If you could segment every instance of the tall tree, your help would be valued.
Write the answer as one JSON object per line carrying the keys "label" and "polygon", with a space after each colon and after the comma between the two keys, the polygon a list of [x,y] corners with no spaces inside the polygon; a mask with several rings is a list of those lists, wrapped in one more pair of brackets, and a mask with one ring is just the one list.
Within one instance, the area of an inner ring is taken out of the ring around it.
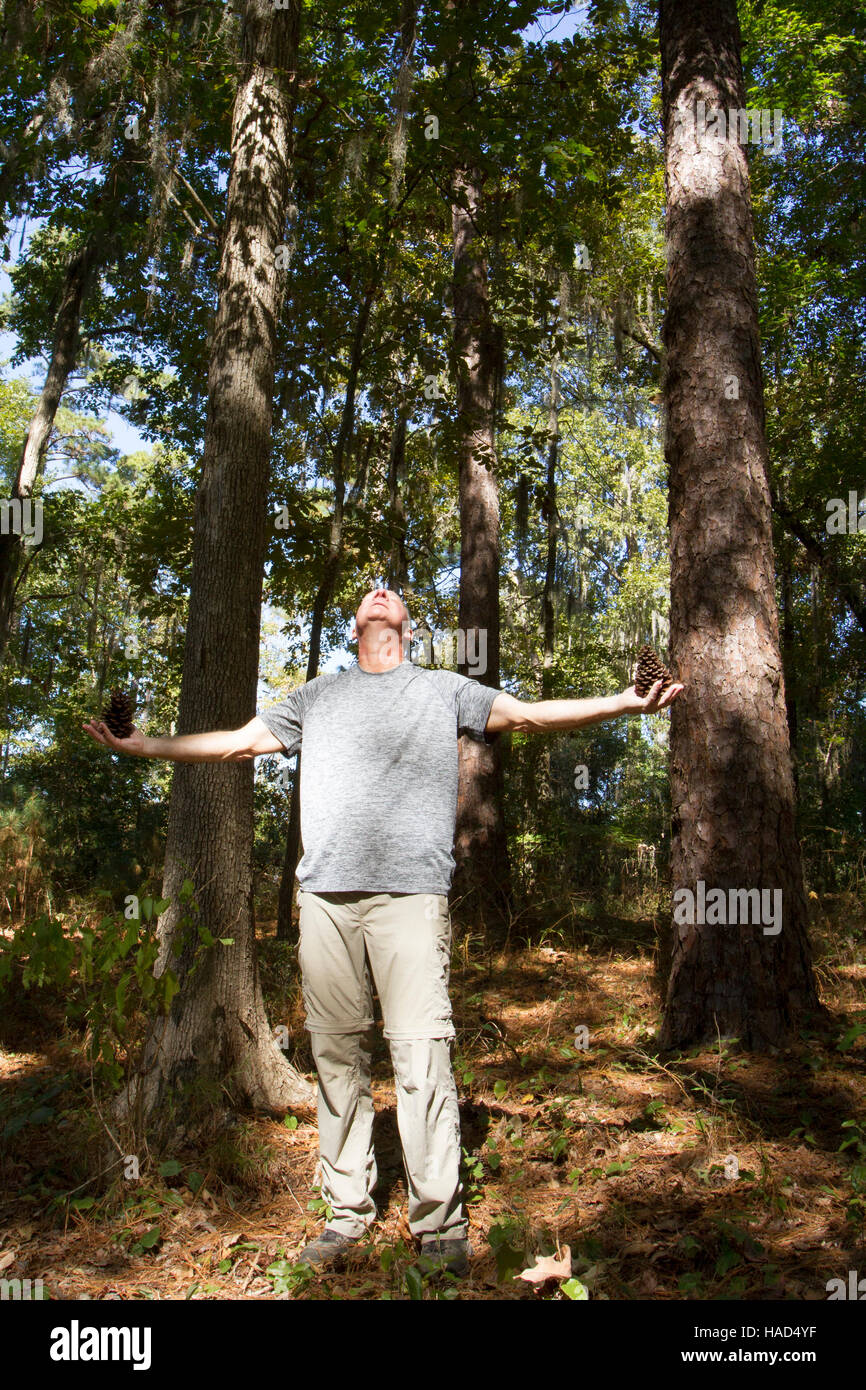
{"label": "tall tree", "polygon": [[[462,132],[474,131],[477,100],[474,75],[478,39],[483,31],[483,7],[475,0],[457,0],[446,7],[453,31],[451,87],[453,116],[461,123],[451,178],[453,274],[453,348],[457,374],[455,423],[461,543],[458,627],[465,644],[465,659],[458,668],[468,675],[486,643],[486,667],[477,674],[482,683],[496,687],[500,678],[500,615],[499,611],[500,513],[496,450],[496,410],[503,365],[502,339],[492,314],[483,226],[482,191],[486,176],[483,157]],[[501,740],[491,744],[465,737],[460,738],[454,891],[475,912],[493,908],[494,915],[506,919],[511,899],[511,880],[502,797],[503,773]]]}
{"label": "tall tree", "polygon": [[[464,674],[472,672],[486,643],[486,666],[477,676],[483,684],[498,687],[500,667],[499,575],[500,554],[499,492],[496,471],[495,410],[502,363],[501,342],[490,309],[486,259],[478,237],[482,176],[477,168],[457,167],[453,180],[454,312],[454,345],[458,372],[456,412],[461,540],[458,626],[465,643],[465,659],[459,667]],[[510,878],[502,797],[502,747],[499,741],[489,744],[464,737],[460,739],[459,788],[457,815],[455,893],[469,895],[471,908],[496,907],[502,916],[507,912]]]}
{"label": "tall tree", "polygon": [[686,684],[686,696],[671,710],[672,884],[695,895],[721,888],[729,905],[732,889],[781,891],[781,929],[773,935],[738,907],[739,922],[717,925],[688,917],[683,897],[675,914],[672,960],[662,1041],[672,1047],[732,1034],[754,1049],[778,1044],[818,1003],[811,965],[776,609],[749,173],[745,150],[728,124],[745,106],[736,0],[705,0],[687,5],[660,0],[660,30],[667,201],[666,433],[671,537],[671,650],[676,669]]}
{"label": "tall tree", "polygon": [[[300,27],[300,0],[278,10],[270,0],[247,0],[243,16],[242,63],[233,110],[230,169],[218,286],[219,297],[211,347],[204,452],[195,512],[191,590],[177,731],[240,727],[255,713],[259,654],[261,593],[267,538],[267,509],[275,364],[282,291],[278,249],[285,242],[290,190],[290,146]],[[276,1114],[311,1101],[312,1089],[284,1058],[268,1028],[256,966],[253,912],[253,763],[177,765],[172,782],[163,894],[172,905],[163,918],[159,970],[171,964],[181,984],[168,1017],[155,1021],[132,1100],[146,1114],[175,1094],[186,1080],[232,1080],[236,1097]],[[234,943],[201,951],[197,934],[184,926],[182,888],[187,877],[193,881],[199,926]]]}

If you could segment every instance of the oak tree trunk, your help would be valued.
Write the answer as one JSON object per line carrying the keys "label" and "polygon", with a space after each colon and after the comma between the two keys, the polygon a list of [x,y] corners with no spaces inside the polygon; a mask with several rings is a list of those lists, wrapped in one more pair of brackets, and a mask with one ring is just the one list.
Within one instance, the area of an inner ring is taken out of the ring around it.
{"label": "oak tree trunk", "polygon": [[[261,592],[267,537],[267,509],[276,344],[283,278],[276,259],[287,226],[291,126],[301,4],[276,10],[271,0],[248,0],[244,11],[243,56],[233,113],[231,163],[218,285],[219,297],[211,348],[203,461],[196,502],[191,588],[177,732],[238,728],[255,713],[259,654]],[[181,984],[168,1016],[154,1020],[142,1071],[125,1100],[145,1117],[163,1116],[175,1101],[184,1112],[196,1088],[203,1096],[216,1085],[233,1097],[277,1116],[312,1103],[314,1089],[285,1059],[268,1027],[256,964],[253,911],[253,761],[218,764],[177,764],[172,785],[163,892],[172,905],[163,917],[158,972],[171,965]],[[217,938],[231,938],[233,945],[201,947],[196,931],[184,927],[181,888],[186,878],[194,882],[197,923]]]}
{"label": "oak tree trunk", "polygon": [[[736,0],[686,4],[661,0],[660,21],[667,188],[666,455],[670,472],[671,578],[671,652],[675,669],[687,688],[671,710],[672,886],[695,895],[694,923],[673,922],[672,962],[661,1043],[674,1048],[734,1034],[750,1049],[780,1044],[818,1004],[807,935],[807,913],[795,819],[795,805],[776,605],[749,179],[745,148],[734,138],[717,139],[697,124],[696,102],[704,100],[707,112],[745,108]],[[700,883],[705,894],[720,888],[730,905],[730,890],[767,890],[768,919],[775,890],[782,890],[781,930],[773,935],[744,906],[726,907],[728,925],[701,923]]]}

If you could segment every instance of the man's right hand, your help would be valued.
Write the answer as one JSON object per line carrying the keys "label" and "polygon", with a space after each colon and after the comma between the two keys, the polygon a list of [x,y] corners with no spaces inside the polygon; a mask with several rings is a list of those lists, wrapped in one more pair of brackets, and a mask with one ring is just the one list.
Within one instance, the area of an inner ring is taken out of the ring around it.
{"label": "man's right hand", "polygon": [[82,726],[95,741],[113,750],[127,754],[180,762],[197,763],[205,762],[216,763],[252,759],[259,755],[280,751],[284,746],[257,715],[245,725],[237,730],[219,730],[179,735],[146,737],[135,727],[126,739],[117,739],[103,722],[95,720]]}
{"label": "man's right hand", "polygon": [[133,756],[145,756],[147,740],[140,730],[134,727],[129,736],[123,739],[119,739],[113,735],[104,722],[93,721],[82,725],[83,729],[88,732],[95,741],[113,750]]}

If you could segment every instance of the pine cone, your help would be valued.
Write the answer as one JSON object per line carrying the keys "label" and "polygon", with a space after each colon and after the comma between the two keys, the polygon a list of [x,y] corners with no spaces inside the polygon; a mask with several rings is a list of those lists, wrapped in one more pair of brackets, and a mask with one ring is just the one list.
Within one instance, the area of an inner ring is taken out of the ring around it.
{"label": "pine cone", "polygon": [[132,733],[134,708],[130,697],[120,689],[116,689],[111,692],[110,701],[103,712],[103,720],[113,735],[119,739],[125,739]]}
{"label": "pine cone", "polygon": [[644,645],[638,655],[634,681],[635,692],[644,699],[656,681],[662,680],[662,692],[673,683],[673,677],[671,673],[664,665],[649,645]]}

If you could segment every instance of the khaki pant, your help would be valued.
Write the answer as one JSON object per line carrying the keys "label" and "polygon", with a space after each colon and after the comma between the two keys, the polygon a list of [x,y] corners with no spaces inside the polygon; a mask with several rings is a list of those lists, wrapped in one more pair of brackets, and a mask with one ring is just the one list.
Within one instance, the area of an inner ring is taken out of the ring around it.
{"label": "khaki pant", "polygon": [[410,1230],[418,1237],[465,1238],[467,1231],[459,1176],[460,1134],[457,1094],[450,1058],[450,1041],[455,1037],[448,991],[451,933],[448,903],[445,895],[349,892],[319,894],[299,890],[300,926],[299,956],[305,1005],[318,1081],[318,1122],[323,1196],[333,1211],[327,1227],[356,1238],[377,1216],[372,1194],[378,1176],[372,1143],[373,1109],[370,1085],[370,1061],[375,1034],[371,974],[378,993],[395,1076],[398,1124],[408,1182]]}

